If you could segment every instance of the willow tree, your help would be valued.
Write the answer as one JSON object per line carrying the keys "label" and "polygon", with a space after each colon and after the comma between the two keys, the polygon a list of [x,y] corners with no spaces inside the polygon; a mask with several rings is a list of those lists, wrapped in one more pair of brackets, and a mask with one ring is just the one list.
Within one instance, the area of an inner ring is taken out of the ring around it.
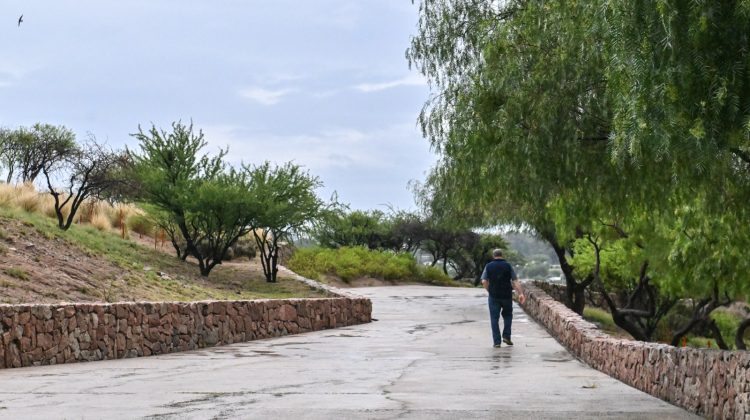
{"label": "willow tree", "polygon": [[730,0],[718,2],[669,0],[658,2],[606,1],[600,12],[609,25],[607,41],[609,97],[613,105],[613,156],[619,161],[647,162],[658,161],[671,172],[672,197],[680,202],[675,207],[674,235],[669,256],[672,267],[668,286],[691,296],[699,303],[690,325],[707,324],[716,336],[717,330],[708,317],[712,309],[741,296],[747,296],[750,283],[747,274],[750,213],[747,204],[750,200],[750,2]]}
{"label": "willow tree", "polygon": [[578,280],[570,261],[572,239],[579,233],[574,229],[563,233],[557,228],[552,203],[571,190],[600,191],[618,175],[612,168],[608,160],[609,106],[605,95],[603,37],[592,23],[598,10],[589,3],[509,1],[505,2],[423,1],[420,7],[420,30],[407,54],[408,58],[430,81],[437,92],[427,103],[420,117],[422,129],[442,157],[428,180],[434,192],[431,203],[434,211],[452,213],[454,217],[470,214],[482,225],[509,224],[530,228],[554,248],[566,277],[569,306],[581,314],[584,304],[584,290],[593,280]]}

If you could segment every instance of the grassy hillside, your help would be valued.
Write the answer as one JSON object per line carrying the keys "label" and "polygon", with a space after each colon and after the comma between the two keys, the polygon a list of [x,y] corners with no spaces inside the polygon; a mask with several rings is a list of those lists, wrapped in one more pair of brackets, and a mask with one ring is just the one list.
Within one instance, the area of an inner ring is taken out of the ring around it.
{"label": "grassy hillside", "polygon": [[196,264],[190,261],[183,262],[175,258],[169,245],[154,248],[152,239],[129,232],[130,239],[123,239],[101,212],[93,214],[90,223],[75,224],[68,232],[58,229],[55,221],[44,210],[45,195],[25,191],[23,197],[0,194],[0,303],[17,303],[75,301],[187,300],[309,297],[322,296],[319,292],[291,279],[281,277],[276,284],[265,283],[259,264],[243,259],[219,265],[208,278],[200,277]]}

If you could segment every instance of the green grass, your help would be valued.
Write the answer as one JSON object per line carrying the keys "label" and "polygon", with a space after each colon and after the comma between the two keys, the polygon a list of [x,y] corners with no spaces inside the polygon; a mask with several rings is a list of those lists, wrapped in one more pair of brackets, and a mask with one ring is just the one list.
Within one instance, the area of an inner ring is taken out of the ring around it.
{"label": "green grass", "polygon": [[298,249],[289,262],[289,268],[306,277],[318,279],[325,275],[332,275],[340,278],[345,282],[364,277],[368,277],[392,281],[417,282],[439,285],[457,285],[454,281],[437,268],[433,267],[423,267],[418,265],[410,253],[397,253],[389,251],[378,251],[370,250],[364,247],[344,247],[337,249],[315,248]]}
{"label": "green grass", "polygon": [[596,324],[603,330],[609,332],[616,332],[620,329],[615,323],[610,313],[602,309],[597,308],[593,307],[585,307],[583,317],[587,320]]}
{"label": "green grass", "polygon": [[704,337],[698,336],[691,336],[687,338],[687,346],[695,348],[710,348],[717,349],[718,347],[715,340],[711,338]]}
{"label": "green grass", "polygon": [[4,271],[8,276],[16,278],[22,280],[26,281],[29,280],[29,276],[27,272],[22,269],[14,267],[9,267],[11,268],[6,268]]}

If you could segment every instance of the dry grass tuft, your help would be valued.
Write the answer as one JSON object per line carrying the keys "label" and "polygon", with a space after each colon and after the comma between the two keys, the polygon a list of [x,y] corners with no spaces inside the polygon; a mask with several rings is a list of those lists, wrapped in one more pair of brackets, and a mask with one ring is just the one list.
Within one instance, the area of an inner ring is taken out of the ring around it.
{"label": "dry grass tuft", "polygon": [[[121,228],[123,224],[128,228],[128,221],[134,218],[143,217],[143,211],[132,204],[120,204],[112,205],[105,201],[87,198],[79,208],[74,219],[74,223],[88,223],[100,230],[108,230],[114,227]],[[46,192],[37,192],[32,184],[15,185],[0,182],[0,207],[12,208],[26,211],[30,213],[37,213],[52,218],[56,218],[54,206],[54,198]],[[63,210],[63,217],[67,219],[70,212],[70,202]],[[61,201],[66,197],[61,196]]]}
{"label": "dry grass tuft", "polygon": [[104,231],[112,229],[112,224],[109,218],[106,214],[100,213],[96,213],[91,220],[90,223],[92,226],[101,231]]}
{"label": "dry grass tuft", "polygon": [[141,212],[134,206],[130,204],[125,204],[119,203],[115,205],[108,208],[108,215],[110,219],[112,225],[117,228],[121,228],[123,224],[127,227],[127,223],[128,219]]}
{"label": "dry grass tuft", "polygon": [[36,193],[34,186],[30,184],[26,184],[14,186],[6,184],[2,184],[2,188],[0,188],[0,205],[21,209],[30,212],[38,212],[42,207],[44,198],[44,194]]}

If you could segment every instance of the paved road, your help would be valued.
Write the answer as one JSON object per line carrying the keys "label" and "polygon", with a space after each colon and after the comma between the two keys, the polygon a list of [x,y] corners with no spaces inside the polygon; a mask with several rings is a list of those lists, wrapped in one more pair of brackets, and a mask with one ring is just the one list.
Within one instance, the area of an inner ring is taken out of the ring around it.
{"label": "paved road", "polygon": [[358,293],[372,297],[377,323],[156,357],[42,367],[0,370],[0,419],[65,418],[143,418],[174,419],[197,418],[284,418],[307,419],[360,418],[447,418],[577,418],[692,418],[688,413],[627,386],[578,362],[541,328],[517,309],[514,327],[515,347],[492,348],[482,290],[406,286],[356,289]]}

